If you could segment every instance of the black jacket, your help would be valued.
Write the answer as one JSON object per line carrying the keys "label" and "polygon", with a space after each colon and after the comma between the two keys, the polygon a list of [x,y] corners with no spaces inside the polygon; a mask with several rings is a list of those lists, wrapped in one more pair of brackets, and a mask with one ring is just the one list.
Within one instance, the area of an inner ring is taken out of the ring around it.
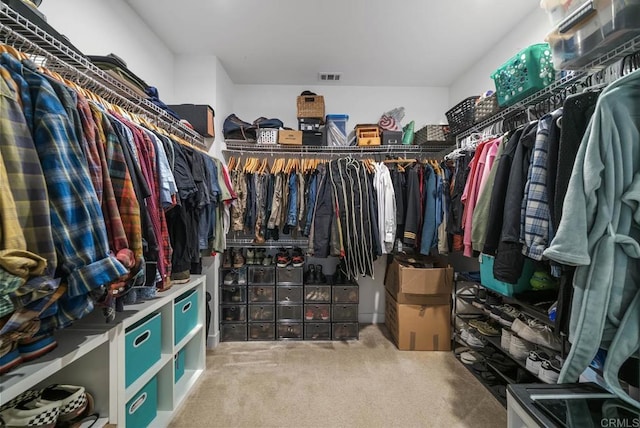
{"label": "black jacket", "polygon": [[500,281],[516,284],[521,274],[524,262],[524,257],[520,240],[521,218],[521,210],[531,157],[537,133],[537,123],[531,123],[525,127],[515,152],[509,177],[508,186],[505,196],[502,231],[493,269],[494,277]]}

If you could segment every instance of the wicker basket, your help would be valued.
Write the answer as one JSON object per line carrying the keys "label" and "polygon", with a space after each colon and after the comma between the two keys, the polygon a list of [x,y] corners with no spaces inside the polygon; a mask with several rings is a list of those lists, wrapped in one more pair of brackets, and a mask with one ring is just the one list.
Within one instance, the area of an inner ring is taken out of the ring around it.
{"label": "wicker basket", "polygon": [[427,125],[415,132],[414,141],[413,145],[421,145],[426,144],[430,142],[439,142],[448,141],[450,133],[448,125]]}
{"label": "wicker basket", "polygon": [[482,121],[497,113],[499,110],[497,99],[497,95],[495,93],[490,96],[482,99],[478,101],[475,107],[474,116],[474,124]]}
{"label": "wicker basket", "polygon": [[324,100],[323,96],[319,95],[302,95],[297,97],[297,118],[317,118],[324,119],[325,115],[325,107]]}
{"label": "wicker basket", "polygon": [[278,140],[278,129],[272,128],[259,128],[256,130],[257,138],[257,144],[272,145],[277,144]]}
{"label": "wicker basket", "polygon": [[468,97],[446,112],[446,116],[450,127],[450,134],[454,137],[473,126],[476,102],[479,97],[476,96],[472,97]]}

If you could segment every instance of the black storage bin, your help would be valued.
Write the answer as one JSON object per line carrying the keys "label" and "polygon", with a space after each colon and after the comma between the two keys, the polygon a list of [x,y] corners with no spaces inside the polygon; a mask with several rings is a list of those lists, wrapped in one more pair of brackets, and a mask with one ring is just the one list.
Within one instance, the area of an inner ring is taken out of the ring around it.
{"label": "black storage bin", "polygon": [[358,322],[358,304],[334,304],[332,310],[332,320],[335,322]]}
{"label": "black storage bin", "polygon": [[246,297],[247,290],[246,286],[220,286],[220,303],[229,303],[233,304],[240,303],[246,303],[247,295]]}
{"label": "black storage bin", "polygon": [[325,146],[324,136],[323,132],[315,131],[303,131],[302,142],[302,146]]}
{"label": "black storage bin", "polygon": [[275,323],[254,323],[252,322],[248,324],[248,341],[271,341],[275,340]]}
{"label": "black storage bin", "polygon": [[221,336],[221,341],[247,341],[247,323],[237,323],[235,324],[220,324]]}
{"label": "black storage bin", "polygon": [[332,340],[342,340],[359,339],[359,325],[356,321],[355,323],[332,323]]}
{"label": "black storage bin", "polygon": [[183,119],[187,120],[200,135],[207,137],[215,137],[214,120],[215,114],[213,108],[207,105],[183,104],[178,105],[169,105],[169,107]]}
{"label": "black storage bin", "polygon": [[282,303],[303,303],[303,286],[299,285],[294,285],[292,286],[278,286],[276,292],[276,296],[277,302]]}
{"label": "black storage bin", "polygon": [[305,131],[310,132],[308,131],[316,132],[320,131],[321,126],[323,122],[322,119],[316,118],[298,118],[298,131]]}
{"label": "black storage bin", "polygon": [[383,130],[382,133],[382,145],[401,145],[402,143],[402,131],[393,131]]}
{"label": "black storage bin", "polygon": [[275,285],[275,266],[249,266],[248,281],[248,285]]}
{"label": "black storage bin", "polygon": [[303,338],[303,323],[290,323],[277,323],[277,336],[278,340],[299,340]]}
{"label": "black storage bin", "polygon": [[276,269],[276,285],[303,285],[303,267],[298,267],[288,266],[283,268],[278,266]]}
{"label": "black storage bin", "polygon": [[269,303],[275,301],[275,286],[249,286],[248,299],[249,303]]}
{"label": "black storage bin", "polygon": [[359,303],[359,287],[356,285],[334,285],[332,292],[333,296],[332,301],[335,303],[351,303],[355,304]]}
{"label": "black storage bin", "polygon": [[263,322],[275,321],[275,307],[273,304],[267,305],[255,305],[251,304],[249,307],[249,321],[254,322],[254,321]]}
{"label": "black storage bin", "polygon": [[246,311],[246,305],[221,305],[220,310],[220,322],[244,322],[247,320]]}
{"label": "black storage bin", "polygon": [[303,315],[303,305],[299,304],[291,304],[289,305],[277,305],[276,309],[277,317],[278,321],[302,321]]}
{"label": "black storage bin", "polygon": [[304,285],[304,302],[327,303],[331,303],[331,286],[327,285]]}
{"label": "black storage bin", "polygon": [[309,321],[318,322],[331,322],[331,309],[330,304],[304,304],[304,318],[305,322]]}
{"label": "black storage bin", "polygon": [[304,340],[331,340],[331,323],[315,323],[304,323]]}

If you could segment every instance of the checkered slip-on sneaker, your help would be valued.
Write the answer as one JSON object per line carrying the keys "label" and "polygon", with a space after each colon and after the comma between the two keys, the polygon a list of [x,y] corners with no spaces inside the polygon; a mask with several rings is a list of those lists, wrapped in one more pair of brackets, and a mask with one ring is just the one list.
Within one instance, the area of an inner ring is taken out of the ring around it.
{"label": "checkered slip-on sneaker", "polygon": [[5,373],[9,371],[17,366],[24,361],[18,350],[16,343],[12,342],[6,342],[0,345],[0,375]]}
{"label": "checkered slip-on sneaker", "polygon": [[18,344],[18,349],[24,362],[30,361],[43,356],[57,347],[57,343],[52,334],[47,334],[45,335],[39,335],[27,340],[21,341]]}
{"label": "checkered slip-on sneaker", "polygon": [[70,385],[51,385],[43,390],[41,394],[41,400],[44,402],[60,402],[60,413],[58,419],[58,425],[72,426],[74,421],[80,420],[93,410],[93,400],[83,387]]}
{"label": "checkered slip-on sneaker", "polygon": [[46,402],[36,396],[19,402],[13,406],[0,411],[0,425],[11,427],[27,427],[50,428],[55,427],[60,411],[61,401]]}
{"label": "checkered slip-on sneaker", "polygon": [[41,393],[41,390],[27,390],[6,403],[0,407],[0,413],[6,410],[14,407],[18,404],[25,401],[29,401],[39,397]]}

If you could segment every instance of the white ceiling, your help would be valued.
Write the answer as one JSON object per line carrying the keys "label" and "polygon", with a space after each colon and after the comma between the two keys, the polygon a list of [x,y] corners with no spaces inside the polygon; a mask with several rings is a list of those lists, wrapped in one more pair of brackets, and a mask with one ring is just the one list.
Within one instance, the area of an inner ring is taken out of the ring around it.
{"label": "white ceiling", "polygon": [[217,56],[234,82],[238,84],[319,84],[317,72],[343,72],[341,85],[402,86],[448,86],[524,18],[537,9],[539,0],[255,0],[126,0],[141,17],[175,54],[208,54]]}

